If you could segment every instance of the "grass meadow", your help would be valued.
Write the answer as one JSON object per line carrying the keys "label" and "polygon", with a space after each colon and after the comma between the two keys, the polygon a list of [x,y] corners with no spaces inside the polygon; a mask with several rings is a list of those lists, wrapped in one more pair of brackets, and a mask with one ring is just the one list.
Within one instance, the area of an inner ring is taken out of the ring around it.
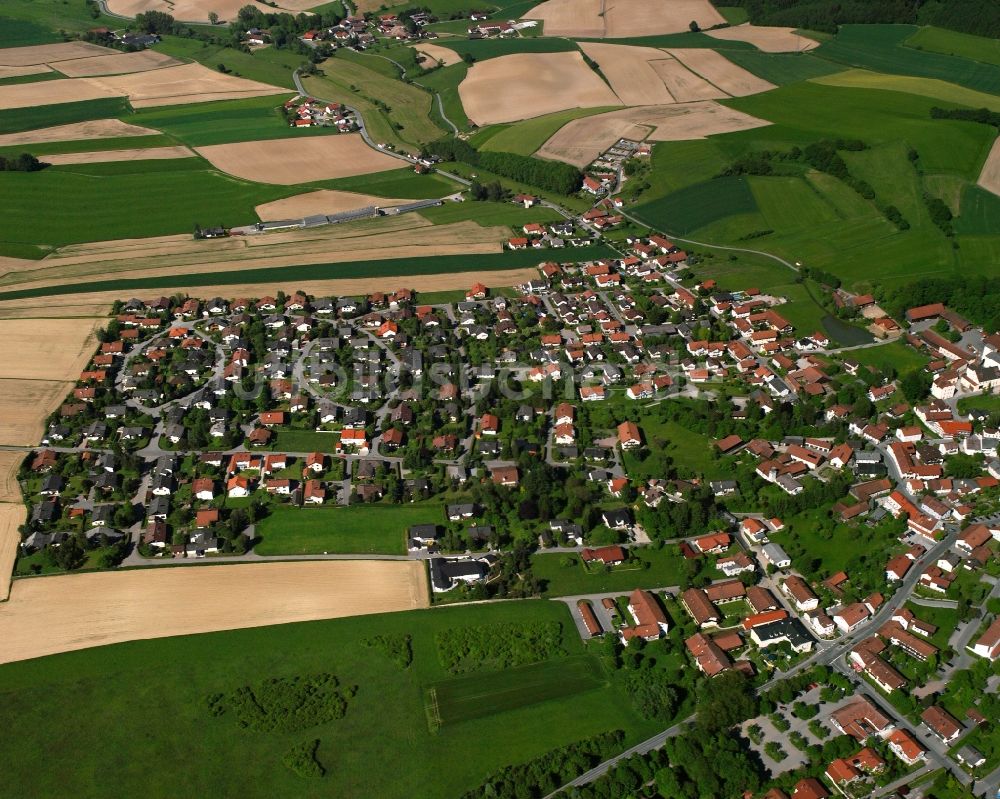
{"label": "grass meadow", "polygon": [[[655,725],[637,718],[623,694],[611,685],[548,699],[540,692],[537,703],[450,725],[431,734],[425,717],[425,688],[449,678],[439,659],[434,635],[445,628],[500,622],[559,621],[563,627],[562,658],[584,653],[568,609],[559,602],[525,601],[351,618],[128,643],[0,666],[0,713],[7,722],[5,790],[20,796],[198,796],[247,795],[399,799],[435,799],[459,795],[475,787],[489,772],[508,764],[526,761],[550,749],[609,730],[625,729],[631,743],[653,732]],[[232,716],[211,717],[207,697],[272,677],[288,677],[333,672],[344,686],[357,685],[344,718],[294,733],[240,730]],[[328,772],[322,779],[304,780],[281,765],[282,757],[295,743],[320,738],[317,758]],[[405,670],[362,642],[374,634],[412,635],[413,663]],[[192,741],[204,756],[192,756]]]}
{"label": "grass meadow", "polygon": [[617,567],[585,566],[577,554],[537,553],[531,559],[533,574],[543,583],[545,596],[555,597],[619,591],[625,594],[637,588],[652,589],[679,585],[688,573],[688,567],[682,555],[671,547],[658,548],[650,546],[632,549],[634,559]]}
{"label": "grass meadow", "polygon": [[485,140],[481,146],[483,150],[515,153],[522,155],[531,155],[564,125],[573,120],[617,109],[619,107],[599,107],[597,108],[576,108],[545,115],[506,126],[494,135]]}
{"label": "grass meadow", "polygon": [[0,134],[19,132],[52,126],[112,117],[124,116],[130,113],[130,108],[125,98],[104,98],[92,100],[66,103],[56,105],[0,110]]}
{"label": "grass meadow", "polygon": [[960,57],[979,62],[1000,66],[1000,41],[991,38],[962,33],[932,26],[926,26],[918,29],[903,41],[904,45],[913,49]]}
{"label": "grass meadow", "polygon": [[433,729],[456,724],[538,704],[554,698],[568,697],[607,686],[607,681],[598,659],[591,655],[578,655],[568,658],[548,661],[489,674],[475,674],[449,679],[429,686],[426,695],[429,728]]}
{"label": "grass meadow", "polygon": [[407,505],[354,505],[347,507],[300,508],[288,506],[276,506],[270,515],[257,524],[257,535],[261,540],[254,550],[261,555],[316,554],[324,552],[354,554],[381,554],[404,555],[407,532],[410,526],[423,523],[443,524],[445,520],[444,506],[440,503],[415,503]]}

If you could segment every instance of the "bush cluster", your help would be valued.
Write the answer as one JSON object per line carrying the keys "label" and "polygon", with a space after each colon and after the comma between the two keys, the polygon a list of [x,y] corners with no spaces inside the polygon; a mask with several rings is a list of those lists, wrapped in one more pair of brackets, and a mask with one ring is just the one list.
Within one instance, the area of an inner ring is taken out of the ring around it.
{"label": "bush cluster", "polygon": [[562,625],[558,621],[519,623],[505,622],[447,629],[436,634],[436,641],[440,659],[443,666],[453,674],[484,670],[495,670],[533,663],[563,654],[562,642]]}

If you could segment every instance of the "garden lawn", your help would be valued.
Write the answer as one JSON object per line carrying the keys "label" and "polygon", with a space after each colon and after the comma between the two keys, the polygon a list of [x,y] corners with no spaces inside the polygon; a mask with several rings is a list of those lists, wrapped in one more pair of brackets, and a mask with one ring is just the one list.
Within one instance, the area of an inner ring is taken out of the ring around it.
{"label": "garden lawn", "polygon": [[[725,460],[716,460],[717,450],[710,439],[700,433],[692,431],[675,421],[662,421],[657,417],[656,406],[649,406],[646,413],[637,423],[641,431],[646,449],[665,452],[678,465],[694,475],[708,479],[720,479],[727,476],[730,470]],[[634,478],[643,479],[657,476],[653,473],[660,466],[655,459],[640,460],[633,449],[624,453],[624,465],[628,474]]]}
{"label": "garden lawn", "polygon": [[[625,694],[609,686],[442,728],[436,735],[427,730],[423,689],[448,677],[439,660],[434,635],[447,628],[503,622],[560,621],[563,629],[563,648],[570,656],[584,653],[569,610],[560,603],[522,601],[341,619],[135,642],[0,666],[0,712],[8,725],[3,744],[6,792],[13,796],[250,796],[359,799],[434,799],[457,796],[476,787],[489,773],[508,764],[525,762],[551,749],[610,730],[626,729],[629,745],[657,731],[656,725],[636,717]],[[253,732],[239,728],[233,715],[211,716],[207,698],[273,677],[291,677],[332,672],[343,686],[358,686],[343,718],[295,732]],[[306,781],[281,765],[282,757],[293,745],[319,738],[318,758],[328,772],[324,778]],[[413,662],[405,671],[363,641],[376,634],[412,636]],[[197,768],[177,768],[190,757],[192,740],[205,752],[225,753],[224,757],[201,757]],[[59,759],[46,754],[58,746]]]}
{"label": "garden lawn", "polygon": [[335,433],[326,433],[308,429],[283,429],[277,431],[273,446],[274,450],[287,453],[294,452],[317,452],[334,453],[339,442],[339,436]]}
{"label": "garden lawn", "polygon": [[430,523],[439,524],[445,522],[444,505],[439,503],[417,503],[405,505],[354,505],[347,507],[300,508],[280,505],[266,518],[257,524],[256,534],[261,540],[254,549],[260,555],[312,554],[325,553],[401,555],[405,553],[407,532],[411,525]]}
{"label": "garden lawn", "polygon": [[532,556],[532,571],[544,586],[544,596],[567,596],[614,591],[629,592],[637,588],[653,589],[680,585],[689,574],[685,559],[674,547],[643,546],[631,548],[634,559],[625,564],[607,569],[599,564],[585,568],[578,554],[538,553]]}
{"label": "garden lawn", "polygon": [[931,607],[908,602],[906,606],[916,618],[927,623],[937,626],[938,630],[929,640],[941,650],[947,648],[949,639],[958,623],[958,613],[957,609],[942,607]]}
{"label": "garden lawn", "polygon": [[901,376],[924,367],[928,363],[929,359],[902,341],[898,340],[885,344],[879,344],[871,347],[853,350],[848,355],[851,359],[883,371],[889,367],[895,369],[896,373]]}
{"label": "garden lawn", "polygon": [[1000,412],[1000,395],[994,394],[983,395],[963,398],[958,401],[958,408],[960,413],[966,413],[970,410],[975,409],[981,409],[991,411]]}

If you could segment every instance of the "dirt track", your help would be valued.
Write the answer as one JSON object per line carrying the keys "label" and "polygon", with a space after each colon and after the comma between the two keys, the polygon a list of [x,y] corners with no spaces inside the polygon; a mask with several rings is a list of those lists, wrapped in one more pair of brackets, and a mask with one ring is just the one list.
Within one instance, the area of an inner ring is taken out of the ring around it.
{"label": "dirt track", "polygon": [[579,51],[554,53],[523,53],[503,56],[475,63],[459,87],[459,93],[467,116],[480,126],[496,123],[527,119],[566,109],[621,105],[620,101],[603,80],[585,64]]}
{"label": "dirt track", "polygon": [[404,168],[404,162],[367,147],[359,134],[332,134],[305,138],[290,138],[217,145],[197,148],[197,152],[222,171],[251,181],[283,185],[290,185],[312,181],[353,176]]}
{"label": "dirt track", "polygon": [[8,602],[0,604],[0,663],[126,641],[421,608],[428,606],[425,565],[416,561],[358,561],[297,562],[148,569],[32,578],[15,581]]}

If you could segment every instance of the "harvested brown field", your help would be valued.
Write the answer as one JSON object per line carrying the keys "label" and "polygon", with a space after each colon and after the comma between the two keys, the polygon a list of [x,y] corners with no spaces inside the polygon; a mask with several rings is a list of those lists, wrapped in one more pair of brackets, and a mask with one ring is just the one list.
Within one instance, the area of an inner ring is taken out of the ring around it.
{"label": "harvested brown field", "polygon": [[429,605],[424,562],[356,560],[178,567],[42,577],[15,581],[9,601],[0,607],[0,637],[4,642],[0,661],[6,662],[127,641],[422,608]]}
{"label": "harvested brown field", "polygon": [[157,135],[159,131],[126,123],[117,119],[101,119],[56,126],[21,132],[0,135],[0,146],[67,141],[150,135]]}
{"label": "harvested brown field", "polygon": [[624,105],[649,105],[674,103],[675,98],[654,70],[651,62],[663,60],[665,55],[662,50],[648,47],[628,46],[581,41],[580,46],[586,55],[598,64],[601,71],[610,83],[613,90]]}
{"label": "harvested brown field", "polygon": [[440,62],[445,66],[449,66],[458,63],[462,60],[457,52],[447,47],[428,43],[422,43],[415,48],[420,53],[428,56],[431,62],[427,67]]}
{"label": "harvested brown field", "polygon": [[676,102],[683,103],[724,98],[727,94],[701,77],[690,71],[676,59],[669,58],[650,62],[651,66],[670,94],[674,96]]}
{"label": "harvested brown field", "polygon": [[21,66],[43,64],[48,64],[52,62],[96,56],[117,54],[119,51],[84,42],[75,41],[70,42],[0,49],[0,65],[11,66]]}
{"label": "harvested brown field", "polygon": [[[22,500],[21,492],[17,477],[18,470],[28,455],[27,451],[0,450],[0,513],[3,509],[3,503],[12,503],[21,504]],[[1,592],[4,598],[7,592]],[[0,540],[4,537],[0,532]]]}
{"label": "harvested brown field", "polygon": [[777,87],[773,84],[760,78],[731,62],[715,50],[700,48],[691,49],[671,49],[666,51],[674,56],[686,67],[731,96],[739,97],[764,92]]}
{"label": "harvested brown field", "polygon": [[[281,93],[288,94],[287,89],[231,75],[223,74],[197,63],[193,63],[138,73],[77,79],[91,86],[109,93],[103,96],[127,95],[132,106],[138,108],[219,100],[247,98]],[[62,81],[51,81],[42,85],[51,85]]]}
{"label": "harvested brown field", "polygon": [[588,56],[596,62],[623,104],[632,106],[666,104],[727,97],[725,93],[688,69],[664,51],[655,48],[588,42],[581,42],[580,46]]}
{"label": "harvested brown field", "polygon": [[244,142],[196,148],[198,153],[224,172],[253,181],[284,185],[353,176],[404,168],[407,163],[366,146],[360,134],[339,134],[306,138],[292,138]]}
{"label": "harvested brown field", "polygon": [[392,199],[356,193],[331,190],[318,190],[259,205],[254,209],[261,221],[292,219],[313,215],[325,214],[329,215],[374,206],[382,208],[405,204],[415,201],[402,199]]}
{"label": "harvested brown field", "polygon": [[54,165],[81,164],[108,162],[149,160],[165,160],[181,158],[194,157],[195,153],[184,145],[153,148],[125,149],[118,150],[57,154],[42,156],[45,162]]}
{"label": "harvested brown field", "polygon": [[0,86],[0,110],[59,104],[73,102],[124,96],[123,92],[89,82],[94,79],[57,79],[39,82],[5,85]]}
{"label": "harvested brown field", "polygon": [[43,380],[0,379],[0,445],[33,446],[39,441],[44,431],[44,422],[48,415],[60,405],[75,383],[70,382]]}
{"label": "harvested brown field", "polygon": [[981,171],[980,175],[977,182],[979,186],[1000,197],[1000,136],[994,142]]}
{"label": "harvested brown field", "polygon": [[468,117],[480,126],[496,123],[526,119],[570,108],[583,108],[620,105],[619,100],[604,81],[586,65],[579,51],[553,53],[525,53],[506,55],[475,63],[459,87],[461,101]]}
{"label": "harvested brown field", "polygon": [[240,8],[249,5],[256,7],[265,13],[274,13],[283,10],[295,13],[308,10],[322,3],[322,0],[285,0],[274,5],[265,4],[252,0],[108,0],[107,5],[110,12],[126,16],[133,17],[140,13],[153,10],[169,13],[178,21],[208,22],[208,14],[213,11],[217,13],[221,21],[229,21],[235,18]]}
{"label": "harvested brown field", "polygon": [[32,75],[41,74],[52,71],[47,65],[41,64],[39,65],[11,66],[0,66],[0,79],[4,79]]}
{"label": "harvested brown field", "polygon": [[708,36],[725,41],[740,41],[750,43],[763,52],[777,53],[784,52],[803,52],[817,47],[819,42],[796,33],[794,28],[780,27],[756,26],[746,23],[742,25],[704,31]]}
{"label": "harvested brown field", "polygon": [[527,19],[544,20],[544,35],[574,38],[620,38],[644,36],[688,31],[691,22],[696,21],[703,30],[726,21],[708,0],[613,0],[609,3],[604,0],[547,0],[523,15]]}
{"label": "harvested brown field", "polygon": [[245,269],[418,257],[501,252],[502,242],[511,235],[508,227],[482,227],[471,221],[435,226],[415,213],[403,217],[386,217],[332,226],[210,241],[196,241],[185,235],[127,242],[109,242],[65,248],[36,263],[35,268],[9,272],[0,281],[4,288],[37,288],[77,281],[84,278],[105,279],[111,276],[124,279],[155,277],[181,273],[190,274],[241,271]]}
{"label": "harvested brown field", "polygon": [[[467,289],[478,282],[494,288],[520,285],[540,275],[536,267],[508,270],[489,270],[418,275],[387,276],[375,278],[352,278],[282,281],[279,276],[270,282],[171,287],[171,292],[179,292],[198,297],[218,296],[231,298],[239,296],[262,296],[282,290],[289,293],[300,290],[319,296],[352,296],[381,291],[393,291],[401,287],[407,287],[417,291],[433,292]],[[121,298],[120,290],[79,294],[53,298],[70,300],[82,307],[98,306],[108,308],[113,301]],[[0,314],[4,313],[10,304],[12,310],[17,311],[17,301],[0,301]],[[72,384],[63,384],[67,393]],[[53,408],[58,406],[62,398],[61,394]]]}
{"label": "harvested brown field", "polygon": [[144,50],[135,52],[96,56],[52,63],[52,68],[70,78],[133,73],[181,65],[180,61],[152,50]]}
{"label": "harvested brown field", "polygon": [[19,378],[25,380],[76,380],[90,358],[96,346],[95,332],[102,320],[83,318],[37,320],[30,319],[0,321],[0,336],[5,354],[0,359],[0,378]]}
{"label": "harvested brown field", "polygon": [[770,123],[711,101],[624,109],[572,121],[555,133],[535,154],[541,157],[561,161],[583,167],[620,138],[647,139],[655,141],[668,141],[698,139],[712,135],[756,128]]}
{"label": "harvested brown field", "polygon": [[99,302],[81,303],[76,300],[75,295],[44,298],[50,302],[43,306],[31,304],[40,302],[38,298],[31,300],[7,300],[0,303],[0,319],[34,319],[88,317],[106,317],[111,311],[111,302]]}
{"label": "harvested brown field", "polygon": [[[11,579],[21,538],[18,528],[26,519],[27,514],[25,506],[20,503],[20,492],[14,479],[13,484],[16,494],[16,500],[0,504],[0,601],[6,600],[10,594]],[[13,463],[13,470],[14,476],[25,453],[4,453],[4,455],[17,455],[18,459]],[[0,466],[6,474],[9,465],[4,458]]]}

